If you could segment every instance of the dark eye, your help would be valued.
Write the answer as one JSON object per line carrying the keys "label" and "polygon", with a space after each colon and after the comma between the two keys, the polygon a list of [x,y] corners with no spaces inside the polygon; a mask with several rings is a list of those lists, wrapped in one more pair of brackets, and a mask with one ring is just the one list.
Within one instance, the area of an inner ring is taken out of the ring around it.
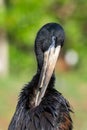
{"label": "dark eye", "polygon": [[57,47],[58,41],[57,42],[57,37],[54,38],[55,42],[55,47]]}

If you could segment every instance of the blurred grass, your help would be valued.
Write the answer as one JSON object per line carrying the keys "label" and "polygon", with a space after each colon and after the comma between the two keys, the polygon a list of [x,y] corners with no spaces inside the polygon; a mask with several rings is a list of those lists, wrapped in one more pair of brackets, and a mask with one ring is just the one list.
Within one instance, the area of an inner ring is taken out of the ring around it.
{"label": "blurred grass", "polygon": [[[64,97],[68,99],[71,105],[74,112],[75,112],[72,116],[74,124],[74,130],[86,130],[87,124],[87,105],[87,100],[86,102],[87,96],[87,80],[84,80],[84,76],[79,73],[76,72],[78,71],[69,71],[71,72],[56,73],[56,86],[57,90],[59,90],[62,94],[63,92]],[[0,79],[0,130],[7,130],[8,125],[13,114],[14,113],[17,102],[17,100],[19,93],[21,89],[24,85],[25,84],[29,81],[30,81],[33,76],[35,72],[35,69],[33,72],[29,74],[25,74],[18,76],[10,76],[4,79]],[[30,68],[29,69],[30,71]],[[87,76],[86,77],[87,79]]]}
{"label": "blurred grass", "polygon": [[[59,86],[61,87],[57,87],[59,91],[63,93],[63,94],[69,101],[72,106],[74,112],[73,117],[74,126],[74,130],[84,130],[82,129],[86,130],[87,124],[86,120],[87,118],[87,104],[86,100],[87,96],[87,80],[84,81],[84,76],[79,73],[76,72],[78,71],[71,71],[71,72],[60,74],[59,75],[59,79],[58,77],[57,83],[57,85],[59,81]],[[87,79],[87,76],[86,77]]]}

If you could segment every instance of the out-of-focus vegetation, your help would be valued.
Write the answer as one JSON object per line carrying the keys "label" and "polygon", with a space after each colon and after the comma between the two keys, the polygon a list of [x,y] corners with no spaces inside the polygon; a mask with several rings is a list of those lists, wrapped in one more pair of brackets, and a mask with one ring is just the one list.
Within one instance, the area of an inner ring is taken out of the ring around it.
{"label": "out-of-focus vegetation", "polygon": [[69,100],[72,105],[75,112],[74,117],[73,115],[74,125],[74,130],[86,130],[87,128],[87,105],[86,100],[87,96],[86,91],[87,93],[87,1],[85,0],[49,0],[51,1],[43,0],[40,1],[36,0],[1,0],[5,2],[4,3],[0,8],[0,32],[4,31],[6,34],[8,39],[9,47],[9,76],[2,79],[0,79],[0,130],[7,130],[7,127],[14,112],[17,100],[17,96],[20,90],[24,83],[28,82],[33,76],[36,70],[36,60],[34,54],[34,49],[33,49],[35,37],[38,30],[41,26],[49,22],[56,22],[61,24],[65,30],[66,38],[65,44],[63,50],[63,55],[64,55],[66,51],[73,48],[78,54],[79,56],[79,62],[77,66],[69,71],[63,72],[59,72],[58,65],[56,68],[58,77],[57,80],[56,86],[58,90],[63,93],[65,97]]}
{"label": "out-of-focus vegetation", "polygon": [[[57,22],[63,25],[64,29],[65,29],[66,37],[65,50],[70,49],[68,48],[73,48],[78,52],[80,57],[83,58],[83,55],[85,59],[86,57],[86,51],[87,47],[86,43],[87,27],[86,22],[87,24],[87,15],[86,13],[87,3],[85,0],[81,1],[83,0],[61,0],[50,0],[50,2],[46,0],[43,0],[40,2],[36,0],[16,0],[14,1],[10,0],[6,0],[5,3],[4,9],[2,9],[1,14],[1,19],[0,23],[1,27],[4,27],[7,33],[9,40],[10,48],[11,70],[14,71],[14,66],[15,68],[15,73],[17,68],[17,72],[27,68],[25,67],[29,66],[29,63],[28,54],[32,52],[32,47],[33,47],[36,34],[39,28],[46,23],[51,22]],[[18,61],[21,61],[22,58],[22,62],[18,63]],[[16,64],[17,62],[18,64],[16,68]]]}

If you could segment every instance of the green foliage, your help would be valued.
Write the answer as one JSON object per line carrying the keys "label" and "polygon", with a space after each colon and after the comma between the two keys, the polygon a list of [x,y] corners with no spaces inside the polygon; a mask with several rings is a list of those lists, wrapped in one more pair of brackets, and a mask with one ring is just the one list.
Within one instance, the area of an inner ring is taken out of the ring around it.
{"label": "green foliage", "polygon": [[22,51],[15,47],[11,45],[10,48],[10,71],[14,73],[14,75],[19,75],[17,76],[21,75],[21,72],[25,74],[23,75],[28,74],[29,74],[35,71],[36,67],[36,60],[33,54],[32,55],[33,51],[32,50],[32,54],[31,52],[27,53],[27,54],[22,52]]}
{"label": "green foliage", "polygon": [[51,18],[51,15],[48,15],[47,12],[47,7],[49,7],[49,6],[52,2],[52,0],[51,0],[49,4],[49,1],[43,0],[41,2],[37,0],[28,0],[30,1],[26,0],[25,1],[23,0],[16,0],[15,2],[12,0],[9,1],[9,6],[7,6],[7,11],[6,24],[7,30],[13,40],[15,39],[18,43],[21,42],[21,44],[27,44],[25,45],[33,44],[31,43],[35,41],[34,40],[36,33],[38,29],[38,27],[39,27],[46,23],[47,22],[52,21],[54,20],[52,16]]}
{"label": "green foliage", "polygon": [[[87,42],[86,38],[87,34],[87,10],[87,1],[85,0],[60,0],[49,0],[51,1],[44,0],[40,1],[36,0],[14,0],[16,1],[10,0],[5,0],[5,5],[0,8],[0,25],[1,29],[3,26],[7,32],[7,34],[9,38],[9,42],[11,45],[10,51],[11,59],[11,70],[13,70],[14,66],[16,66],[16,69],[20,71],[25,69],[28,67],[29,63],[29,59],[27,54],[28,53],[31,53],[28,51],[32,50],[32,46],[33,46],[36,34],[39,28],[46,23],[51,22],[57,22],[63,25],[65,31],[66,37],[66,41],[64,49],[66,50],[72,48],[76,50],[81,58],[84,56],[83,62],[82,64],[83,64],[85,59],[86,59],[87,53],[86,54],[87,46]],[[20,62],[21,58],[20,58],[21,56],[23,60],[22,61],[23,63]],[[26,54],[25,52],[25,48],[27,48],[26,50],[27,52]],[[15,49],[15,55],[13,54]],[[17,63],[18,65],[17,67],[16,65]],[[20,50],[20,51],[18,50],[19,48]],[[14,58],[15,60],[15,61],[13,60]]]}

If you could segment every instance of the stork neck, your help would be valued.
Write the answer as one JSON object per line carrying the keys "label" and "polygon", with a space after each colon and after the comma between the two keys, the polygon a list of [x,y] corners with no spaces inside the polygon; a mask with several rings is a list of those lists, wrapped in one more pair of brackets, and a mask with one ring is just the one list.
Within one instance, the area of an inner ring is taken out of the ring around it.
{"label": "stork neck", "polygon": [[[49,83],[48,81],[46,85],[46,81],[44,84],[43,78],[41,72],[40,73],[39,78],[39,82],[38,82],[36,91],[35,92],[35,106],[38,106],[42,100],[42,98],[43,98],[45,94],[48,89],[52,89],[54,86],[54,80],[55,82],[54,74],[52,75],[50,80]],[[40,78],[40,76],[41,76],[41,77]],[[42,79],[42,80],[41,81],[41,79]]]}

